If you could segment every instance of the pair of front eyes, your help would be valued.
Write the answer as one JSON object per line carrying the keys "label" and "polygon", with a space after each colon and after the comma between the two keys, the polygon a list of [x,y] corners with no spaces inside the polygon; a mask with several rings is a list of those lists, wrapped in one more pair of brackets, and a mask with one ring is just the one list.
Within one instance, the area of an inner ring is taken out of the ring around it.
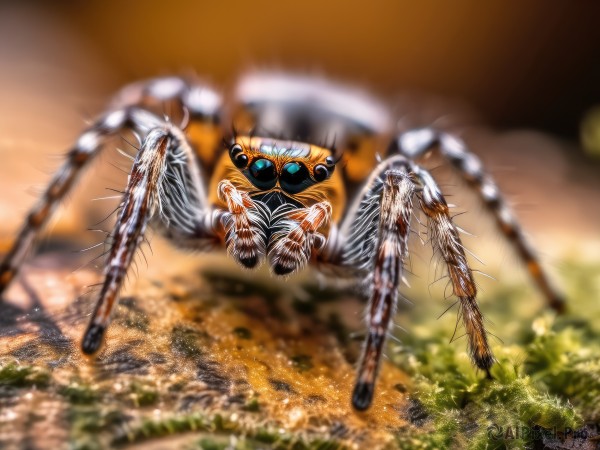
{"label": "pair of front eyes", "polygon": [[275,165],[270,159],[264,158],[255,158],[250,162],[247,155],[243,152],[242,147],[238,144],[234,144],[230,150],[230,157],[235,166],[258,188],[264,190],[272,189],[276,185],[278,180],[281,187],[284,191],[291,194],[295,194],[300,192],[317,182],[325,181],[333,170],[333,166],[331,167],[321,164],[315,166],[311,175],[309,170],[304,163],[293,161],[286,163],[282,168],[279,174]]}

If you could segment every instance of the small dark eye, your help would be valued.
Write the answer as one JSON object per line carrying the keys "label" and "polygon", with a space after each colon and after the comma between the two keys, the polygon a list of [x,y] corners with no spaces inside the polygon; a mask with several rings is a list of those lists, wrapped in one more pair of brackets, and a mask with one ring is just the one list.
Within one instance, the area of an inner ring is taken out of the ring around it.
{"label": "small dark eye", "polygon": [[276,168],[272,161],[264,158],[255,160],[250,166],[249,171],[250,178],[254,185],[263,189],[269,189],[275,186],[277,178]]}
{"label": "small dark eye", "polygon": [[308,177],[308,171],[304,165],[296,162],[289,162],[283,166],[282,172],[280,178],[281,181],[287,184],[292,185],[297,185],[305,181]]}
{"label": "small dark eye", "polygon": [[329,175],[329,171],[327,167],[321,164],[320,164],[314,167],[314,175],[313,173],[314,178],[317,182],[321,182],[325,180],[328,176]]}
{"label": "small dark eye", "polygon": [[231,148],[229,152],[230,153],[230,157],[235,166],[240,169],[246,167],[248,163],[248,156],[244,153],[242,147],[238,144],[234,144]]}

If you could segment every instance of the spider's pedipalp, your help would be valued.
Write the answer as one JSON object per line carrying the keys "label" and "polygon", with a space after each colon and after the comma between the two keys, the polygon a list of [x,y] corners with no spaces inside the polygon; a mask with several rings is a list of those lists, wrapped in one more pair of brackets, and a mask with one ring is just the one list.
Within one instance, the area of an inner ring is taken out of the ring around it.
{"label": "spider's pedipalp", "polygon": [[455,136],[429,128],[424,128],[401,133],[391,146],[391,151],[397,151],[411,159],[418,158],[437,145],[443,157],[448,160],[466,182],[475,190],[495,219],[500,230],[512,244],[550,307],[560,312],[565,310],[565,301],[562,294],[551,284],[549,278],[543,269],[535,253],[529,244],[520,226],[511,209],[503,198],[497,185],[492,177],[484,171],[483,165],[478,157],[469,150],[464,142]]}
{"label": "spider's pedipalp", "polygon": [[413,173],[416,181],[420,186],[420,206],[429,219],[431,242],[434,248],[440,255],[446,264],[454,295],[460,299],[460,310],[459,315],[463,321],[468,338],[468,344],[469,352],[476,366],[488,372],[495,359],[489,346],[482,315],[476,301],[477,290],[472,271],[467,262],[465,251],[461,242],[458,231],[453,222],[445,199],[431,175],[425,170],[415,166]]}
{"label": "spider's pedipalp", "polygon": [[332,209],[330,203],[326,201],[315,204],[308,208],[294,210],[286,214],[286,219],[279,222],[282,226],[282,230],[274,234],[269,251],[270,259],[270,264],[275,274],[284,275],[292,273],[303,268],[308,261],[314,248],[323,247],[325,238],[317,232],[321,227],[326,225],[331,219]]}
{"label": "spider's pedipalp", "polygon": [[259,215],[254,211],[255,203],[246,192],[238,189],[228,180],[223,180],[219,183],[217,192],[219,199],[227,205],[228,211],[222,215],[222,222],[226,232],[225,240],[227,249],[231,256],[246,268],[253,268],[261,261],[265,254],[265,242],[262,223]]}

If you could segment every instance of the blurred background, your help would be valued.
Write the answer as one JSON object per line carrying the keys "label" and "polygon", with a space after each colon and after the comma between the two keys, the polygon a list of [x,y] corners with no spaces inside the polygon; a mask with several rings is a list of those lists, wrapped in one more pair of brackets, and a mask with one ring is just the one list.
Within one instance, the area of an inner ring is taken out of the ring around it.
{"label": "blurred background", "polygon": [[[0,178],[0,236],[7,242],[36,195],[34,187],[41,188],[87,120],[99,113],[111,94],[125,83],[152,76],[193,72],[227,93],[243,71],[255,67],[319,74],[366,88],[389,103],[404,127],[438,123],[462,135],[496,177],[542,254],[552,264],[566,253],[594,256],[600,251],[600,153],[599,147],[600,99],[600,29],[597,25],[600,9],[598,2],[552,2],[533,0],[518,2],[462,0],[450,2],[379,1],[366,3],[357,1],[250,2],[136,1],[109,1],[0,2]],[[105,187],[122,188],[123,175],[108,163],[93,171],[94,185],[78,193],[52,229],[72,236],[112,209],[89,202],[91,198],[106,195]],[[479,220],[483,209],[451,181],[443,183],[457,205],[469,212],[464,220],[480,237],[469,245],[498,260],[498,266],[511,255],[489,222]],[[115,152],[106,152],[104,162],[115,159]],[[502,252],[486,251],[487,245]]]}

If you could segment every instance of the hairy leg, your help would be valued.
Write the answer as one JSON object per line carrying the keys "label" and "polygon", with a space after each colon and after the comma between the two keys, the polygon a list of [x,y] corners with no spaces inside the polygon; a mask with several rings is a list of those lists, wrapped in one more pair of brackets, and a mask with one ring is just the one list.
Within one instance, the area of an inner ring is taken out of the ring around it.
{"label": "hairy leg", "polygon": [[[133,164],[119,214],[111,238],[111,244],[104,273],[104,280],[97,303],[87,330],[84,335],[82,346],[84,352],[90,354],[95,353],[100,347],[121,287],[136,251],[143,239],[144,233],[149,222],[153,217],[161,222],[163,234],[180,237],[184,236],[197,242],[218,240],[218,231],[210,226],[216,222],[211,211],[202,207],[205,201],[199,180],[194,174],[198,172],[193,156],[182,132],[172,125],[164,123],[163,126],[151,130],[145,138]],[[178,202],[183,197],[185,202]]]}
{"label": "hairy leg", "polygon": [[358,410],[365,410],[371,405],[375,384],[383,352],[383,348],[389,327],[396,310],[399,283],[402,277],[404,259],[408,252],[407,246],[412,210],[412,199],[415,187],[405,171],[391,170],[385,173],[378,227],[378,234],[370,297],[367,313],[368,334],[364,345],[352,398],[352,405]]}
{"label": "hairy leg", "polygon": [[171,77],[150,80],[131,85],[123,89],[112,101],[107,111],[81,134],[74,146],[67,154],[67,159],[53,177],[41,198],[28,214],[16,240],[0,265],[0,296],[17,274],[20,267],[33,247],[44,226],[48,222],[56,208],[72,189],[83,170],[100,152],[109,139],[129,128],[143,135],[150,130],[162,124],[162,120],[141,107],[150,101],[157,103],[173,100],[179,102],[191,116],[200,121],[216,122],[220,112],[221,100],[213,91],[178,78]]}
{"label": "hairy leg", "polygon": [[548,276],[541,266],[539,260],[524,234],[515,216],[501,194],[499,189],[491,175],[485,172],[480,159],[469,150],[463,141],[451,135],[428,128],[409,131],[402,134],[393,142],[391,150],[399,152],[411,159],[415,159],[437,146],[442,154],[452,165],[472,188],[477,191],[487,208],[494,217],[499,228],[516,250],[539,289],[545,297],[549,306],[558,311],[563,311],[565,307],[565,301],[562,294],[551,284]]}
{"label": "hairy leg", "polygon": [[489,369],[495,361],[488,343],[487,334],[483,322],[483,318],[476,301],[477,290],[473,275],[467,261],[464,248],[460,239],[458,230],[452,221],[447,203],[436,183],[428,172],[415,166],[413,176],[421,188],[419,198],[421,208],[429,219],[429,236],[435,251],[439,253],[446,264],[454,294],[460,301],[459,318],[462,318],[468,339],[468,350],[475,365],[489,373]]}

